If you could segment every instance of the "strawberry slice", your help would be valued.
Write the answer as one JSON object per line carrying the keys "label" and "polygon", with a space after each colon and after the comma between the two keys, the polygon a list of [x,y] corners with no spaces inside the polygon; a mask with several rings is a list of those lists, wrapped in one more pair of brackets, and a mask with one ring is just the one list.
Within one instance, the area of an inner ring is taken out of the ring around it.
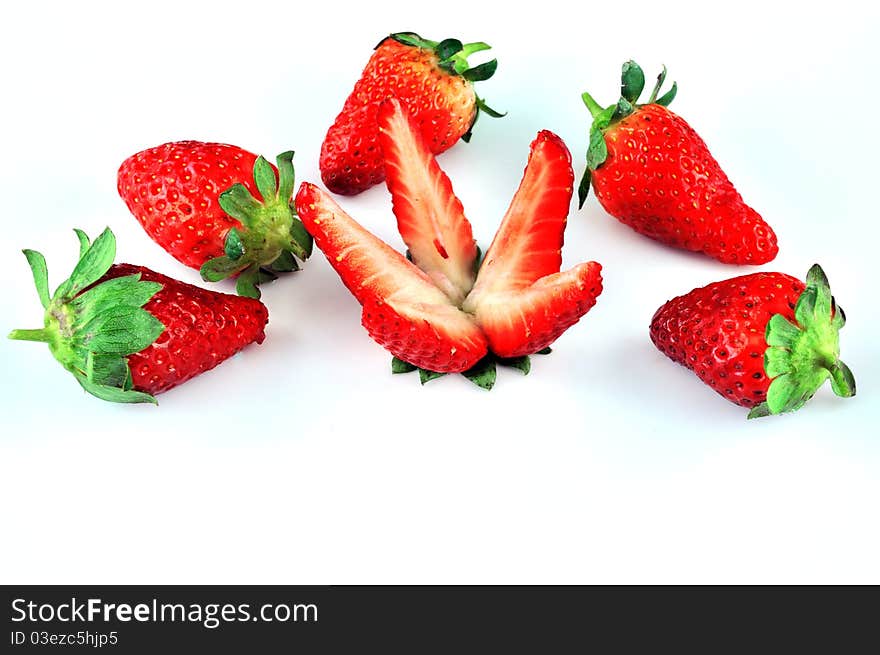
{"label": "strawberry slice", "polygon": [[462,204],[454,193],[448,176],[441,170],[414,122],[412,117],[396,98],[390,98],[381,104],[378,114],[379,139],[385,160],[386,183],[391,194],[399,231],[410,252],[412,259],[454,303],[461,304],[474,284],[477,250],[470,223],[465,216]]}
{"label": "strawberry slice", "polygon": [[540,131],[530,147],[529,159],[520,184],[479,270],[478,282],[468,301],[475,302],[479,295],[501,289],[510,290],[526,287],[546,275],[559,272],[561,265],[561,251],[574,182],[570,153],[561,138],[548,130]]}
{"label": "strawberry slice", "polygon": [[370,336],[397,357],[418,367],[439,372],[460,372],[469,369],[487,353],[487,340],[470,316],[459,310],[426,274],[385,243],[366,230],[347,214],[326,194],[312,184],[303,182],[295,199],[298,215],[346,286],[363,306],[362,321]]}
{"label": "strawberry slice", "polygon": [[507,358],[531,354],[549,345],[591,308],[602,289],[600,264],[593,262],[582,264],[561,274],[561,250],[574,181],[570,154],[564,143],[557,135],[545,130],[533,141],[524,176],[480,269],[475,286],[463,304],[464,310],[473,313],[495,354]]}
{"label": "strawberry slice", "polygon": [[592,308],[602,290],[601,265],[595,262],[580,264],[565,272],[547,275],[530,286],[516,291],[490,293],[482,296],[475,308],[475,319],[488,339],[490,350],[500,357],[509,358],[532,354],[548,346]]}

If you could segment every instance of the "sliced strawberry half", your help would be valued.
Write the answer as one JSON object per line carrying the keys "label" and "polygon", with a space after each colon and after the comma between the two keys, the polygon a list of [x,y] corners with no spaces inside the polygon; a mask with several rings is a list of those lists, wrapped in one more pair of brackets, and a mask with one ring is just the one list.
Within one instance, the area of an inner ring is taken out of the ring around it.
{"label": "sliced strawberry half", "polygon": [[410,252],[412,259],[454,303],[460,304],[472,288],[475,277],[477,250],[470,223],[466,217],[461,203],[455,195],[449,178],[440,168],[409,113],[395,97],[382,102],[378,114],[379,139],[384,157],[386,184],[391,194],[399,231]]}
{"label": "sliced strawberry half", "polygon": [[464,302],[463,309],[473,314],[485,334],[494,353],[506,358],[531,354],[548,346],[592,307],[602,290],[601,267],[596,261],[583,264],[561,274],[561,251],[574,180],[570,154],[563,141],[551,132],[542,130],[532,144],[529,159],[520,185],[480,268],[475,286]]}
{"label": "sliced strawberry half", "polygon": [[511,358],[535,353],[548,346],[592,308],[602,290],[601,265],[595,262],[587,262],[579,265],[565,272],[548,275],[529,286],[518,290],[492,293],[482,296],[475,309],[475,319],[488,339],[490,350],[500,357]]}
{"label": "sliced strawberry half", "polygon": [[346,286],[363,306],[362,321],[370,336],[397,357],[418,367],[439,372],[460,372],[469,369],[487,353],[487,340],[472,318],[457,308],[426,274],[385,243],[366,230],[340,208],[333,199],[312,184],[303,182],[296,197],[296,209],[303,223]]}
{"label": "sliced strawberry half", "polygon": [[474,303],[480,294],[501,290],[524,288],[546,275],[559,272],[562,260],[561,251],[573,189],[574,176],[569,152],[561,138],[549,131],[540,131],[531,145],[528,161],[520,184],[479,270],[478,281],[469,301]]}

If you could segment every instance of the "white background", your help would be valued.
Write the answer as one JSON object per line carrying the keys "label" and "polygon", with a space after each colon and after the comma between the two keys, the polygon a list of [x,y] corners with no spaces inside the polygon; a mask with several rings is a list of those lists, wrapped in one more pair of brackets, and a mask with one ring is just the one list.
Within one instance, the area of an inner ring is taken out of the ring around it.
{"label": "white background", "polygon": [[[528,378],[506,368],[489,394],[456,375],[421,388],[415,376],[391,376],[388,355],[360,328],[360,309],[318,252],[303,271],[264,288],[271,315],[267,341],[161,398],[159,406],[114,406],[86,396],[40,344],[0,341],[3,365],[0,452],[0,583],[257,583],[880,582],[878,381],[876,254],[878,12],[867,3],[836,2],[832,10],[771,3],[539,3],[523,7],[474,3],[445,10],[416,3],[183,3],[15,3],[7,7],[0,41],[4,292],[2,329],[39,327],[42,315],[20,247],[46,253],[53,287],[71,270],[76,254],[75,225],[95,234],[109,224],[118,236],[120,261],[139,263],[193,283],[200,280],[147,238],[116,194],[116,168],[131,152],[187,137],[232,142],[268,156],[295,147],[298,179],[316,181],[319,144],[377,41],[390,31],[415,30],[427,37],[489,41],[500,63],[496,76],[478,89],[507,118],[481,120],[472,139],[440,157],[485,248],[521,176],[529,143],[541,127],[562,135],[581,175],[590,119],[579,94],[587,88],[604,104],[617,99],[620,63],[631,57],[642,63],[650,82],[663,62],[681,89],[673,107],[701,133],[737,187],[777,230],[782,252],[766,269],[802,275],[816,260],[822,263],[848,319],[841,348],[859,383],[858,397],[841,401],[826,388],[798,414],[753,421],[655,350],[648,337],[648,320],[663,301],[708,282],[750,272],[661,247],[607,217],[592,197],[583,211],[571,210],[564,265],[594,258],[604,265],[605,291],[591,313],[558,341],[551,356],[535,358]],[[386,189],[380,186],[340,204],[359,220],[399,247]]]}

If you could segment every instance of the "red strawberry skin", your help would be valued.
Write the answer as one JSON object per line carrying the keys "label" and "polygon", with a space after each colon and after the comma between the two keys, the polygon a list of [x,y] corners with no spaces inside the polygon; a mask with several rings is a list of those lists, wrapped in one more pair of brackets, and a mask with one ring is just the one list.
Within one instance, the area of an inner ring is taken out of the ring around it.
{"label": "red strawberry skin", "polygon": [[153,147],[133,155],[124,161],[118,171],[117,184],[119,195],[150,237],[180,262],[198,270],[207,260],[224,255],[224,241],[231,227],[242,228],[241,223],[224,212],[218,202],[218,195],[236,183],[242,183],[253,194],[257,193],[252,172],[257,155],[232,145],[194,141],[180,141]]}
{"label": "red strawberry skin", "polygon": [[702,252],[724,263],[739,264],[762,264],[774,259],[778,251],[776,234],[759,214],[745,203],[699,136],[684,119],[660,104],[645,104],[607,129],[604,136],[609,156],[591,175],[597,198],[606,211],[638,232],[673,247]]}
{"label": "red strawberry skin", "polygon": [[431,50],[403,44],[388,36],[372,55],[335,121],[328,131],[321,148],[319,165],[323,182],[333,193],[353,195],[385,180],[385,169],[381,146],[377,137],[377,115],[380,103],[388,97],[397,97],[412,115],[432,153],[438,154],[453,146],[471,127],[477,112],[476,96],[472,83],[460,76],[446,72],[438,66],[438,56]]}
{"label": "red strawberry skin", "polygon": [[343,282],[363,307],[362,323],[372,338],[402,360],[431,371],[444,372],[459,372],[469,369],[487,353],[487,341],[470,316],[459,310],[428,276],[396,251],[355,222],[326,194],[312,184],[302,183],[296,197],[297,211],[304,224]]}
{"label": "red strawberry skin", "polygon": [[142,267],[126,264],[116,264],[100,281],[139,273],[142,280],[160,283],[163,287],[143,307],[164,325],[165,329],[151,345],[137,353],[127,356],[134,389],[154,395],[168,390],[216,366],[253,342],[263,343],[269,313],[265,306],[258,300],[208,290],[181,282]]}
{"label": "red strawberry skin", "polygon": [[765,338],[766,325],[774,314],[780,314],[794,323],[794,308],[806,285],[798,279],[782,273],[759,272],[711,284],[670,300],[657,310],[650,324],[650,335],[655,346],[672,360],[689,368],[705,383],[727,399],[741,406],[752,407],[765,401],[771,381],[764,370],[764,354],[768,345]]}

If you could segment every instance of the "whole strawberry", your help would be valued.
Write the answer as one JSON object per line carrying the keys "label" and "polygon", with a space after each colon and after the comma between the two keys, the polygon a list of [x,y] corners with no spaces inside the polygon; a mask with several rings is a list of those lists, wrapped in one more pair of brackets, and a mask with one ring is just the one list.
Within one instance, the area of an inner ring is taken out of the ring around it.
{"label": "whole strawberry", "polygon": [[650,333],[653,343],[668,357],[694,371],[700,379],[730,401],[752,409],[749,418],[797,410],[830,378],[833,391],[842,398],[856,395],[856,385],[851,371],[839,358],[839,330],[844,326],[845,314],[832,297],[826,276],[817,264],[807,274],[806,283],[783,273],[755,273],[711,284],[671,300],[658,309],[651,322]]}
{"label": "whole strawberry", "polygon": [[756,211],[745,203],[699,136],[684,119],[667,109],[677,90],[675,83],[666,94],[657,98],[667,73],[664,67],[646,104],[635,104],[645,85],[644,73],[635,62],[629,61],[623,67],[620,101],[604,109],[586,92],[582,97],[593,117],[586,171],[579,187],[580,207],[585,202],[591,181],[597,197],[607,212],[638,232],[670,246],[704,253],[724,263],[739,264],[762,264],[774,259],[778,251],[775,233]]}
{"label": "whole strawberry", "polygon": [[108,228],[91,245],[84,233],[76,230],[81,243],[80,259],[69,279],[60,285],[53,296],[49,296],[46,262],[40,252],[25,250],[45,313],[43,329],[15,330],[8,337],[12,339],[46,342],[55,357],[77,380],[86,391],[104,400],[129,403],[156,402],[154,395],[168,390],[217,365],[251,343],[263,341],[269,313],[259,300],[210,291],[174,280],[145,268],[126,264],[113,265],[116,238]]}
{"label": "whole strawberry", "polygon": [[467,56],[491,47],[481,42],[465,44],[456,39],[446,39],[439,42],[427,40],[413,33],[393,33],[381,41],[372,55],[335,121],[328,131],[321,148],[320,159],[321,177],[328,189],[339,194],[354,195],[384,180],[384,168],[381,147],[377,140],[377,114],[380,103],[388,97],[397,97],[415,118],[419,128],[432,153],[437,154],[450,148],[460,139],[468,141],[473,127],[481,110],[494,118],[502,115],[487,106],[475,93],[473,83],[490,78],[496,70],[497,59],[469,68]]}
{"label": "whole strawberry", "polygon": [[120,196],[151,238],[182,263],[200,270],[203,279],[214,282],[236,275],[238,294],[259,298],[258,284],[277,278],[277,273],[300,269],[295,258],[307,260],[312,248],[311,239],[296,216],[291,201],[294,185],[293,152],[284,152],[277,157],[279,176],[276,180],[276,169],[263,158],[232,145],[194,141],[182,141],[160,145],[132,155],[119,167],[117,184]]}

